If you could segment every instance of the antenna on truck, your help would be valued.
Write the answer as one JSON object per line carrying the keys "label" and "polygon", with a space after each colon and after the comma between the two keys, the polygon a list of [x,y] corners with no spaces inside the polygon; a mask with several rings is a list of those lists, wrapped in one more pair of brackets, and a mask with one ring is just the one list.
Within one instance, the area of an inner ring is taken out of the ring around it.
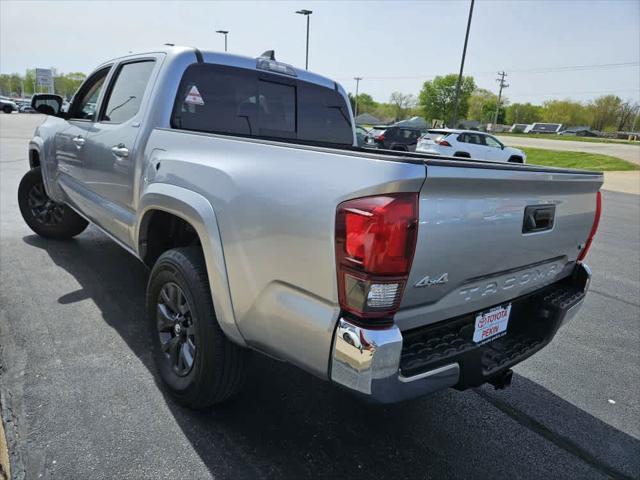
{"label": "antenna on truck", "polygon": [[273,50],[267,50],[260,55],[260,58],[266,58],[270,60],[275,61],[275,51]]}

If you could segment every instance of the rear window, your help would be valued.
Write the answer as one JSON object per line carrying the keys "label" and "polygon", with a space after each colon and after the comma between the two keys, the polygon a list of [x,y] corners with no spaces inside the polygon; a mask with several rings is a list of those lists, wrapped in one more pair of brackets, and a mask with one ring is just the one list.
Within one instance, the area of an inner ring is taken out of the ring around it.
{"label": "rear window", "polygon": [[447,132],[429,132],[423,136],[423,138],[427,138],[434,141],[435,142],[439,141],[448,136],[450,134]]}
{"label": "rear window", "polygon": [[349,146],[353,145],[353,135],[347,106],[338,91],[294,79],[252,70],[209,64],[194,64],[187,68],[181,82],[175,103],[171,122],[172,128],[273,139],[278,139]]}

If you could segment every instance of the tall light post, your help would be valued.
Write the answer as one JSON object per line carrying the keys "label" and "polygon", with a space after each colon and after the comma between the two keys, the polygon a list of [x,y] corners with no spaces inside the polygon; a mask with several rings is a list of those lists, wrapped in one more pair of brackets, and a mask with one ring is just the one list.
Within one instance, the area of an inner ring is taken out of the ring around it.
{"label": "tall light post", "polygon": [[458,112],[459,97],[462,79],[467,47],[473,11],[474,5],[475,0],[471,0],[467,26],[463,50],[459,74],[458,79],[456,85],[454,101],[454,108],[452,117],[451,122],[451,127],[456,128]]}
{"label": "tall light post", "polygon": [[217,30],[216,33],[223,34],[224,36],[225,48],[225,52],[227,52],[227,36],[229,32],[230,31],[222,30]]}
{"label": "tall light post", "polygon": [[306,52],[305,69],[309,70],[308,69],[309,49],[309,32],[310,20],[309,16],[313,13],[311,10],[302,9],[304,10],[299,10],[294,13],[300,14],[306,16],[306,22],[307,26],[306,33]]}
{"label": "tall light post", "polygon": [[359,83],[362,79],[362,77],[354,77],[355,82],[356,80],[356,85],[355,104],[355,109],[354,118],[357,117],[358,113],[358,97],[359,87]]}

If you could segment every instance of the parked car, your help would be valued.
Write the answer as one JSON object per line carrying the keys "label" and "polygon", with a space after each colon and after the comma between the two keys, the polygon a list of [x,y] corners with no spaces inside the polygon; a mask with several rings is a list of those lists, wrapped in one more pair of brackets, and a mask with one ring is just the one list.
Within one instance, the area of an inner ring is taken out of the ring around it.
{"label": "parked car", "polygon": [[0,98],[0,110],[5,113],[8,114],[18,110],[18,107],[16,103],[10,99],[5,97],[1,97],[3,98]]}
{"label": "parked car", "polygon": [[423,135],[424,130],[414,128],[399,126],[390,126],[388,127],[375,127],[368,135],[365,142],[365,146],[382,149],[404,151],[415,151],[418,139]]}
{"label": "parked car", "polygon": [[362,146],[365,144],[366,138],[368,134],[368,130],[363,127],[359,125],[356,125],[355,130],[356,135],[357,143],[358,146]]}
{"label": "parked car", "polygon": [[30,106],[32,105],[23,105],[21,106],[20,106],[18,111],[21,113],[38,113]]}
{"label": "parked car", "polygon": [[419,139],[416,151],[440,155],[485,160],[519,163],[526,163],[526,155],[522,150],[512,147],[507,147],[494,136],[482,132],[467,130],[441,129],[433,129]]}
{"label": "parked car", "polygon": [[596,137],[600,136],[598,133],[588,128],[572,128],[559,132],[558,135],[568,136],[591,137]]}
{"label": "parked car", "polygon": [[146,302],[150,339],[160,378],[179,402],[196,409],[224,401],[240,389],[248,350],[266,353],[377,402],[394,402],[451,387],[465,389],[489,382],[502,388],[511,382],[511,367],[543,348],[582,305],[591,273],[583,262],[597,229],[602,173],[435,157],[431,155],[357,148],[349,99],[344,89],[328,78],[276,61],[272,52],[254,58],[166,46],[160,49],[112,60],[99,66],[80,87],[67,113],[61,112],[62,97],[35,94],[32,106],[52,108],[28,145],[30,168],[18,185],[18,206],[27,225],[43,238],[68,239],[81,233],[90,222],[149,267]]}

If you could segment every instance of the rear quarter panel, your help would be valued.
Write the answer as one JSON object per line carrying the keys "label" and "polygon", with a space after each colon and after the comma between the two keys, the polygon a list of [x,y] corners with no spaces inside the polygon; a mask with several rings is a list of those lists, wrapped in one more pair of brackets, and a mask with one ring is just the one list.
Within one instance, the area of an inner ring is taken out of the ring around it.
{"label": "rear quarter panel", "polygon": [[213,205],[219,226],[236,323],[247,344],[269,354],[289,361],[317,375],[326,377],[333,332],[339,311],[334,250],[335,213],[337,205],[346,199],[388,192],[419,191],[425,176],[424,164],[371,159],[371,154],[339,153],[335,150],[311,148],[158,128],[150,137],[148,150],[153,149],[153,163],[145,175],[147,183],[159,182],[173,184],[201,194]]}

